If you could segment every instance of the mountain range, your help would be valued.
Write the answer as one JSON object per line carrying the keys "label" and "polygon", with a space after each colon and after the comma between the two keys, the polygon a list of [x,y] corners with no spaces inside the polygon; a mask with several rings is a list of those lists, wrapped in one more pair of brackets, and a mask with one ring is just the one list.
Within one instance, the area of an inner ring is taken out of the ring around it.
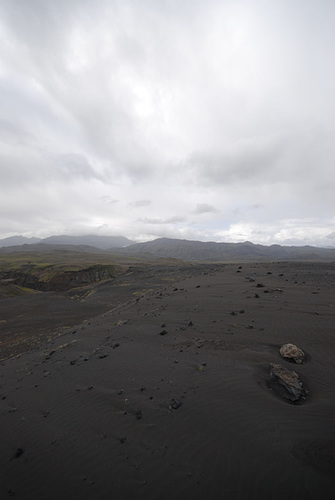
{"label": "mountain range", "polygon": [[54,245],[82,245],[94,247],[103,250],[114,248],[121,248],[135,243],[123,236],[103,236],[95,235],[73,236],[63,235],[55,236],[51,236],[43,239],[39,238],[27,238],[19,235],[1,239],[0,240],[0,247],[9,247],[21,245],[43,244]]}
{"label": "mountain range", "polygon": [[22,236],[16,236],[0,240],[0,252],[35,251],[45,252],[65,248],[72,251],[89,252],[106,252],[131,257],[148,259],[163,258],[179,259],[186,261],[220,262],[225,261],[257,261],[266,260],[270,261],[285,260],[289,261],[326,260],[335,260],[335,248],[321,248],[310,246],[289,246],[273,245],[269,246],[254,244],[250,242],[236,243],[228,243],[206,242],[164,238],[159,238],[155,240],[141,243],[136,243],[122,236],[100,236],[96,235],[76,236],[52,236],[44,239],[32,238],[26,238]]}

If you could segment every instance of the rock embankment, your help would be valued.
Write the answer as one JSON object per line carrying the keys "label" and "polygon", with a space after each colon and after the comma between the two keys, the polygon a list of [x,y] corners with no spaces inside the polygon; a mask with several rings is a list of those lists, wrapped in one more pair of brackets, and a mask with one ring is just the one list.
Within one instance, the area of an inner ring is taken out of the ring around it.
{"label": "rock embankment", "polygon": [[33,266],[27,266],[18,270],[11,270],[0,272],[0,280],[10,280],[12,284],[35,290],[44,291],[66,291],[70,289],[94,284],[105,280],[112,279],[115,275],[115,266],[107,265],[96,265],[76,270],[62,269],[56,266],[45,266],[41,267]]}

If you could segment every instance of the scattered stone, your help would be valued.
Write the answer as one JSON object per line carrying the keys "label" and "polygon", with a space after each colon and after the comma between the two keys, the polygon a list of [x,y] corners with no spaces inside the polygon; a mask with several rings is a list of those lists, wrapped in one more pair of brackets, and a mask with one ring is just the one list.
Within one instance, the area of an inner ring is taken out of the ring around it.
{"label": "scattered stone", "polygon": [[303,351],[298,347],[294,344],[289,343],[282,345],[279,350],[280,353],[283,358],[287,358],[292,360],[293,361],[298,364],[300,364],[304,361],[305,357],[305,355]]}
{"label": "scattered stone", "polygon": [[169,409],[175,409],[173,410],[180,408],[180,407],[182,404],[183,403],[177,400],[173,400],[173,402],[169,405]]}
{"label": "scattered stone", "polygon": [[77,360],[72,360],[71,362],[70,360],[70,365],[75,365],[77,362]]}
{"label": "scattered stone", "polygon": [[137,411],[136,409],[135,416],[136,414],[136,419],[139,420],[142,418],[142,412],[139,408]]}
{"label": "scattered stone", "polygon": [[243,314],[245,312],[244,309],[240,309],[239,312],[241,314]]}
{"label": "scattered stone", "polygon": [[255,294],[255,298],[259,298],[259,296],[256,292]]}
{"label": "scattered stone", "polygon": [[259,283],[255,286],[258,288],[263,288],[265,285],[261,283]]}
{"label": "scattered stone", "polygon": [[108,355],[108,353],[101,353],[100,355],[99,353],[99,358],[102,359],[106,358]]}
{"label": "scattered stone", "polygon": [[17,449],[15,453],[11,459],[11,460],[16,459],[22,456],[25,450],[22,448],[17,448]]}
{"label": "scattered stone", "polygon": [[193,322],[191,320],[188,324],[188,326],[191,326],[189,327],[193,326]]}
{"label": "scattered stone", "polygon": [[290,402],[294,403],[298,403],[307,399],[308,394],[308,390],[304,386],[298,375],[295,371],[288,370],[280,365],[274,363],[270,363],[270,380],[269,384],[270,388],[274,390],[284,399]]}
{"label": "scattered stone", "polygon": [[115,343],[113,346],[113,349],[115,349],[121,345],[119,343]]}
{"label": "scattered stone", "polygon": [[123,444],[127,441],[127,438],[126,437],[122,437],[121,439],[120,437],[120,443]]}
{"label": "scattered stone", "polygon": [[168,332],[166,330],[162,330],[160,333],[161,336],[162,334],[162,336],[167,334]]}

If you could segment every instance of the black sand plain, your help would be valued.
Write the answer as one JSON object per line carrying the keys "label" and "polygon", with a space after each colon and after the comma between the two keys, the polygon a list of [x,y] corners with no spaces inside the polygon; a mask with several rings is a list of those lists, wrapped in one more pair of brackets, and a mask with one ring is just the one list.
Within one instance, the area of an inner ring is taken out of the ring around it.
{"label": "black sand plain", "polygon": [[[206,499],[245,500],[334,499],[335,492],[335,380],[334,263],[259,263],[220,265],[133,266],[115,279],[92,288],[61,293],[49,292],[1,300],[0,433],[0,498],[37,499]],[[301,404],[289,404],[269,388],[269,363],[278,363],[297,372],[309,391],[308,399]],[[278,348],[287,341],[296,344],[306,352],[306,361],[299,366],[281,358]]]}

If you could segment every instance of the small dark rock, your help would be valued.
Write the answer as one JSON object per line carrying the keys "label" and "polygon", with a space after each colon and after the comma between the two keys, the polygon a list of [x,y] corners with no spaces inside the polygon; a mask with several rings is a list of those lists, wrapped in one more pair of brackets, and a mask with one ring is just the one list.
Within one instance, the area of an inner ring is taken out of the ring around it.
{"label": "small dark rock", "polygon": [[285,400],[292,403],[298,403],[307,399],[308,394],[308,390],[304,386],[298,375],[295,371],[290,371],[278,364],[270,363],[270,380],[269,384],[270,388],[274,390]]}
{"label": "small dark rock", "polygon": [[161,336],[162,334],[162,336],[167,334],[168,332],[166,330],[162,330],[160,333]]}
{"label": "small dark rock", "polygon": [[115,343],[113,346],[113,349],[115,349],[121,345],[119,343]]}
{"label": "small dark rock", "polygon": [[136,410],[135,415],[136,415],[136,419],[139,420],[142,418],[142,411],[140,410]]}
{"label": "small dark rock", "polygon": [[12,460],[15,459],[16,459],[22,456],[25,450],[22,448],[17,448],[17,449],[13,457],[12,456]]}
{"label": "small dark rock", "polygon": [[127,441],[127,438],[126,437],[122,437],[121,439],[120,437],[120,443],[123,444]]}
{"label": "small dark rock", "polygon": [[108,353],[101,353],[99,356],[100,359],[103,359],[107,357],[108,355]]}
{"label": "small dark rock", "polygon": [[180,407],[182,404],[183,403],[177,400],[172,400],[174,401],[170,404],[169,409],[175,409],[173,410],[180,408]]}

